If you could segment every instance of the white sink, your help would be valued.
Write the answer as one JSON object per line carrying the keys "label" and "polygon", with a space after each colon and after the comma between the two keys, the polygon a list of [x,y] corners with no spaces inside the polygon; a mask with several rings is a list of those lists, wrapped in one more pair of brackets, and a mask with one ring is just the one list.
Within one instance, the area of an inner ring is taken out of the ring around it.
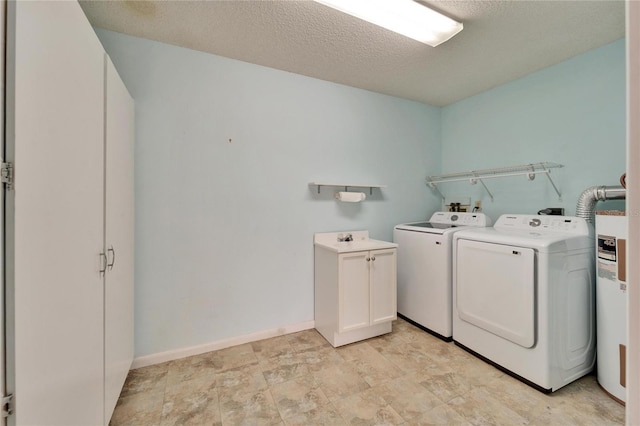
{"label": "white sink", "polygon": [[[363,251],[393,248],[398,246],[397,244],[381,240],[369,239],[368,231],[343,231],[345,232],[322,233],[316,233],[314,236],[314,245],[339,253]],[[353,241],[338,241],[339,236],[343,238],[348,234],[352,234]]]}

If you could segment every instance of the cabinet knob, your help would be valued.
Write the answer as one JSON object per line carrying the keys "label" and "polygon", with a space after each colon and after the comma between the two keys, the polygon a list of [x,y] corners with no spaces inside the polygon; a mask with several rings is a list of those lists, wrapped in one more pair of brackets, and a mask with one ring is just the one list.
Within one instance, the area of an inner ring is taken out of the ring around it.
{"label": "cabinet knob", "polygon": [[368,262],[371,260],[368,256],[366,259],[367,263]]}
{"label": "cabinet knob", "polygon": [[377,259],[374,257],[373,256],[371,260],[374,261]]}

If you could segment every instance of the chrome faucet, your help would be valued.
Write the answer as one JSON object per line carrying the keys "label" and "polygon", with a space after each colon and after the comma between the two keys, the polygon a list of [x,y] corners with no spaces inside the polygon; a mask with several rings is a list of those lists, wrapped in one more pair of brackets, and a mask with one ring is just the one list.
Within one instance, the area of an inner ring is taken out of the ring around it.
{"label": "chrome faucet", "polygon": [[338,234],[337,238],[338,242],[348,242],[353,241],[353,237],[351,233],[349,233],[344,236],[342,235],[344,234]]}

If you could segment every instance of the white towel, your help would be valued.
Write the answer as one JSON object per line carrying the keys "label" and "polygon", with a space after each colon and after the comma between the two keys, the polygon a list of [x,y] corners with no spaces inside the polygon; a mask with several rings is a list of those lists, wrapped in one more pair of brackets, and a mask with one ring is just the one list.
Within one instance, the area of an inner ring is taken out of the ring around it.
{"label": "white towel", "polygon": [[345,202],[358,202],[362,201],[366,199],[366,197],[365,193],[361,192],[347,192],[341,191],[343,192],[336,192],[335,194],[335,198],[340,201]]}

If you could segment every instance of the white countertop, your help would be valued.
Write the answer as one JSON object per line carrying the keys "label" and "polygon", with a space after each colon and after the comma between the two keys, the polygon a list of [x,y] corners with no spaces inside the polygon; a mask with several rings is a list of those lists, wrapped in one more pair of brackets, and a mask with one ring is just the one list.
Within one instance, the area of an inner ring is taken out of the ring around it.
{"label": "white countertop", "polygon": [[[314,245],[338,253],[354,252],[363,251],[397,248],[397,244],[390,242],[372,239],[369,239],[368,235],[368,231],[342,231],[344,232],[326,233],[316,233],[314,236]],[[338,242],[338,235],[343,236],[347,234],[352,234],[353,241]]]}

